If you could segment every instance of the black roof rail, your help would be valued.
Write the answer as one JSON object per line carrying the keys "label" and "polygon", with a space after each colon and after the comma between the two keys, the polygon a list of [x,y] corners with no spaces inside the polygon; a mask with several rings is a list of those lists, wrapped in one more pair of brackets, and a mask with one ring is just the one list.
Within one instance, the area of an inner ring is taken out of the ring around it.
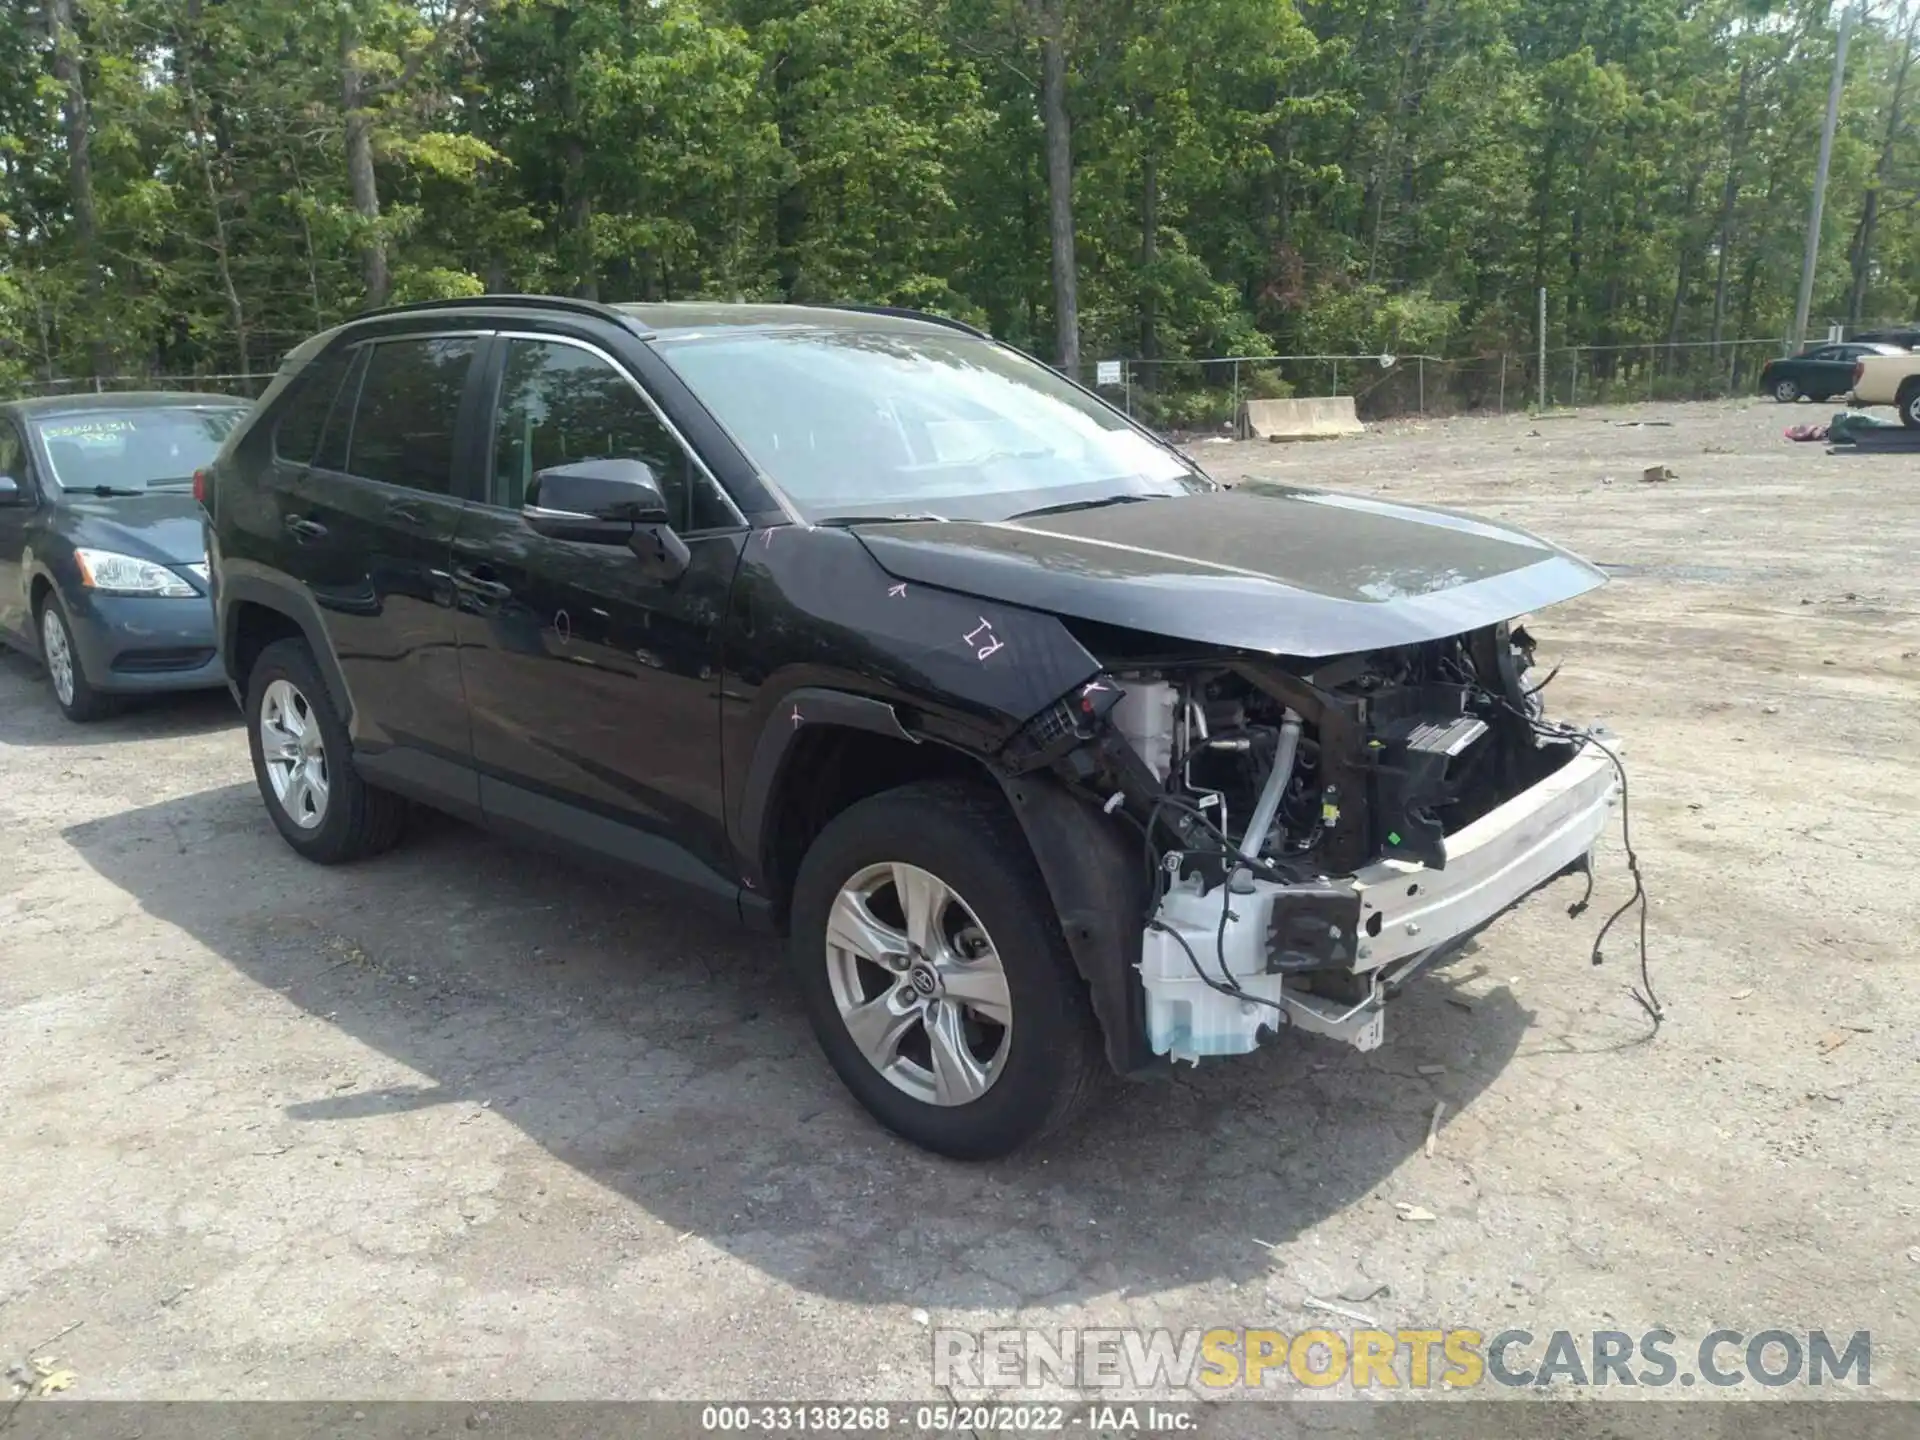
{"label": "black roof rail", "polygon": [[957,330],[977,338],[993,339],[988,332],[967,322],[943,315],[902,307],[833,302],[809,302],[816,308],[915,320]]}
{"label": "black roof rail", "polygon": [[634,316],[608,304],[572,296],[488,293],[482,295],[421,301],[383,307],[352,317],[347,324],[393,315],[425,313],[441,310],[477,308],[527,308],[560,309],[615,322],[644,335],[651,333]]}

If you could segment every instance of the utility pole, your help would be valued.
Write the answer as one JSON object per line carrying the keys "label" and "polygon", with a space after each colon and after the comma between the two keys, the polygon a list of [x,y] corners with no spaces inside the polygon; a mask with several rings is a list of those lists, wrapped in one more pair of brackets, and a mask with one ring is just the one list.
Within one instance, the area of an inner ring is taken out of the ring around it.
{"label": "utility pole", "polygon": [[1821,235],[1822,219],[1833,142],[1844,83],[1845,64],[1854,10],[1851,4],[1841,14],[1834,65],[1819,151],[1803,259],[1803,267],[1790,349],[1797,352],[1805,343]]}
{"label": "utility pole", "polygon": [[1537,368],[1539,401],[1538,408],[1543,412],[1547,405],[1547,288],[1541,285],[1538,291],[1538,320],[1537,333],[1538,363]]}

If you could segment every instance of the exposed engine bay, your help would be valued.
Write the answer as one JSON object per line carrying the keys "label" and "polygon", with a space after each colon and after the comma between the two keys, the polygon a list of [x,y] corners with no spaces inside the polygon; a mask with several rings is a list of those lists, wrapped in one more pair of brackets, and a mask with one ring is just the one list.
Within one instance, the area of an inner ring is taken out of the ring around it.
{"label": "exposed engine bay", "polygon": [[[1502,630],[1335,660],[1298,677],[1303,692],[1291,695],[1292,678],[1243,669],[1191,669],[1115,675],[1124,692],[1109,718],[1166,788],[1167,822],[1185,840],[1212,832],[1232,842],[1237,855],[1285,872],[1352,870],[1369,858],[1396,857],[1444,869],[1444,838],[1551,772],[1571,756],[1570,742],[1547,739],[1535,729],[1541,702],[1523,684],[1534,647],[1524,630]],[[1203,844],[1192,857],[1197,866],[1210,859]]]}
{"label": "exposed engine bay", "polygon": [[1384,994],[1554,877],[1583,868],[1617,794],[1616,760],[1605,738],[1544,720],[1530,636],[1506,623],[1438,641],[1306,662],[1236,657],[1183,661],[1111,656],[1108,671],[1026,729],[1022,768],[1048,763],[1112,815],[1126,814],[1139,830],[1153,897],[1139,963],[1153,1051],[1180,1059],[1251,1051],[1263,1033],[1297,1025],[1369,1049],[1381,1042]]}

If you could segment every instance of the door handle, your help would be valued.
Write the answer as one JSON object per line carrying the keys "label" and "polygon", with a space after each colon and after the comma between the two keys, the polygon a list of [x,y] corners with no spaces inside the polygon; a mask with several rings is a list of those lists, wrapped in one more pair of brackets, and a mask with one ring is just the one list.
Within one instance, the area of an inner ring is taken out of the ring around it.
{"label": "door handle", "polygon": [[418,525],[427,523],[425,514],[406,501],[395,501],[388,506],[386,512],[387,518],[404,523]]}
{"label": "door handle", "polygon": [[322,538],[328,533],[326,527],[318,522],[296,515],[287,515],[284,520],[284,528],[300,540],[313,540]]}
{"label": "door handle", "polygon": [[510,586],[471,570],[457,567],[452,574],[457,587],[482,598],[493,601],[505,600],[513,594]]}

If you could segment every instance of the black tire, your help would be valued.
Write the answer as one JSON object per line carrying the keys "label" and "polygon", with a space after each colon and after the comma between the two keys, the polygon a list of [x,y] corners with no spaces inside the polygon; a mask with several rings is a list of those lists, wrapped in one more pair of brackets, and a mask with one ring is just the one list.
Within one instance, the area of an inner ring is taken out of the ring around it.
{"label": "black tire", "polygon": [[[34,615],[35,636],[39,640],[43,664],[47,666],[56,704],[68,720],[78,723],[90,723],[117,713],[120,708],[119,698],[97,690],[88,679],[80,652],[74,643],[71,623],[58,596],[49,591],[42,600]],[[48,626],[58,627],[59,642],[65,649],[69,694],[62,694],[63,685],[56,669],[56,659],[46,633]]]}
{"label": "black tire", "polygon": [[1907,428],[1920,429],[1920,384],[1910,380],[1901,387],[1896,399],[1901,424]]}
{"label": "black tire", "polygon": [[[245,710],[253,767],[269,816],[287,843],[301,856],[321,864],[339,864],[369,857],[393,847],[400,835],[408,806],[399,796],[367,785],[354,770],[349,736],[310,650],[304,640],[287,639],[265,647],[248,675]],[[261,716],[268,692],[277,680],[286,682],[304,704],[304,714],[318,729],[328,794],[315,823],[303,827],[275,790],[264,749]]]}
{"label": "black tire", "polygon": [[[1065,1125],[1094,1092],[1105,1068],[1099,1032],[1049,898],[1021,831],[998,796],[962,782],[922,782],[881,793],[850,807],[825,826],[800,865],[793,897],[790,954],[813,1028],[831,1064],[852,1093],[885,1126],[920,1147],[961,1160],[995,1159]],[[945,1105],[917,1098],[890,1080],[854,1041],[835,996],[827,945],[827,921],[840,891],[865,870],[890,862],[916,867],[942,880],[980,923],[1004,973],[1012,1014],[994,1077],[977,1099]]]}
{"label": "black tire", "polygon": [[1800,397],[1801,392],[1797,383],[1789,378],[1782,378],[1772,384],[1770,392],[1775,400],[1781,403],[1795,403]]}

